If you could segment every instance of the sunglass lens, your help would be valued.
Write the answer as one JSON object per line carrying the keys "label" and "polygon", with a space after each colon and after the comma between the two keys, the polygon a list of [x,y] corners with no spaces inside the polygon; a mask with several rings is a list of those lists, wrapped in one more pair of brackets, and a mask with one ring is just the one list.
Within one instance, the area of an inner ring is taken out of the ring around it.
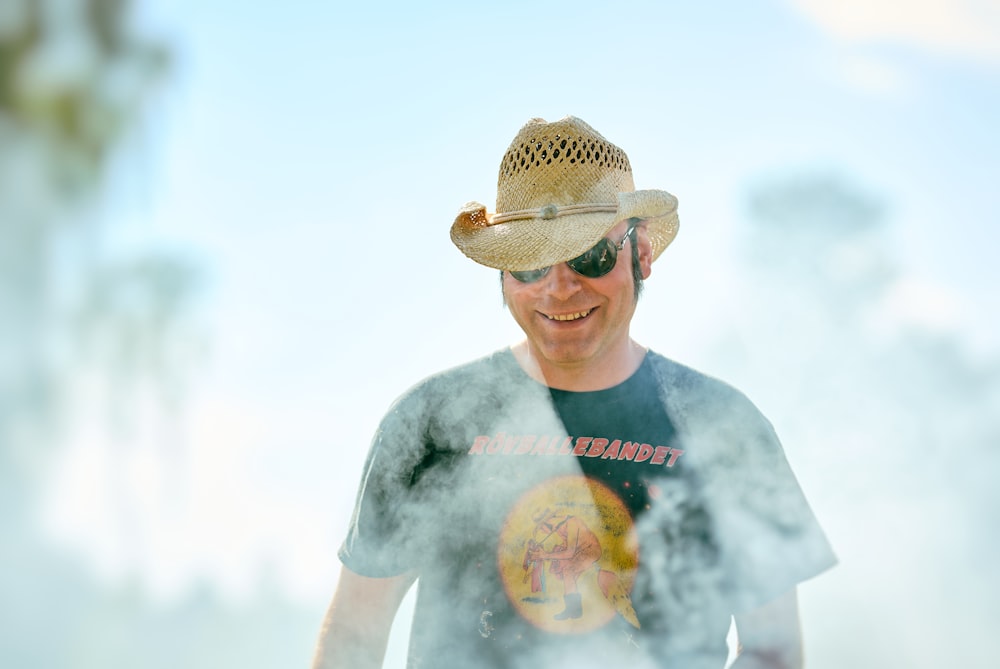
{"label": "sunglass lens", "polygon": [[547,274],[549,267],[539,269],[522,271],[509,271],[510,275],[520,282],[525,283],[532,283],[537,281]]}
{"label": "sunglass lens", "polygon": [[607,238],[604,238],[593,247],[583,254],[567,262],[573,270],[586,277],[595,278],[603,276],[608,273],[614,268],[617,257],[617,249],[613,242]]}
{"label": "sunglass lens", "polygon": [[[591,278],[597,278],[607,274],[615,267],[618,249],[614,242],[607,238],[603,238],[593,247],[579,256],[568,261],[567,264],[578,274]],[[521,271],[508,271],[517,281],[524,283],[532,283],[538,281],[548,273],[550,266],[540,269]]]}

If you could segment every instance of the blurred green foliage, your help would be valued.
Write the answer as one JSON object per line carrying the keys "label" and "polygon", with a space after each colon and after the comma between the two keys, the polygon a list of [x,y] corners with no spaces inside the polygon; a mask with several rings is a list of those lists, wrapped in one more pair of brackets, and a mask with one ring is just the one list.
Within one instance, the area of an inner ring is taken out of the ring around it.
{"label": "blurred green foliage", "polygon": [[108,167],[170,71],[170,49],[133,28],[127,0],[3,0],[0,4],[0,537],[0,667],[282,667],[307,663],[318,615],[289,603],[276,588],[265,585],[248,601],[233,604],[206,585],[169,603],[155,600],[140,583],[103,582],[81,558],[50,545],[38,527],[40,486],[58,448],[79,357],[102,372],[122,396],[111,399],[122,406],[132,378],[156,378],[165,404],[178,403],[193,344],[183,323],[201,286],[199,267],[189,259],[157,249],[126,258],[110,258],[101,253],[101,237],[106,231],[100,211],[100,199],[110,187]]}

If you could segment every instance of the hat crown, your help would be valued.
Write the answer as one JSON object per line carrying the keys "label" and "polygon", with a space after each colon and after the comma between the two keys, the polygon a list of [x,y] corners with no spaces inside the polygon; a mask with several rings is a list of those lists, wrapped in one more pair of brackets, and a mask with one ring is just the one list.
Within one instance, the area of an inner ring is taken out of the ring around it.
{"label": "hat crown", "polygon": [[630,163],[625,153],[580,119],[568,116],[550,124],[542,119],[532,119],[521,128],[504,155],[498,175],[496,212],[490,215],[484,205],[474,201],[466,203],[455,218],[450,231],[451,239],[462,252],[480,264],[503,270],[528,270],[551,266],[579,256],[608,234],[617,222],[633,218],[643,220],[654,261],[673,240],[678,228],[677,199],[665,190],[635,190]]}
{"label": "hat crown", "polygon": [[501,163],[498,176],[496,214],[543,208],[551,205],[562,206],[582,204],[599,204],[616,206],[618,193],[635,191],[629,160],[624,151],[607,140],[590,126],[578,118],[569,116],[550,124],[541,119],[532,119],[522,128],[509,147]]}

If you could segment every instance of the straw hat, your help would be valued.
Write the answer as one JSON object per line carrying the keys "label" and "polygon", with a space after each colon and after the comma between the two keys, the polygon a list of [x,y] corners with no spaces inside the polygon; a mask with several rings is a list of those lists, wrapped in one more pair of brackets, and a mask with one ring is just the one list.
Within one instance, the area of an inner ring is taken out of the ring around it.
{"label": "straw hat", "polygon": [[505,154],[499,170],[496,214],[487,214],[485,205],[472,201],[462,208],[451,229],[451,239],[464,254],[480,264],[503,270],[530,270],[565,262],[587,251],[621,220],[632,218],[647,219],[647,228],[655,260],[675,237],[678,228],[677,199],[665,190],[635,190],[629,161],[623,150],[608,141],[582,120],[569,116],[550,124],[542,119],[531,119],[519,132]]}

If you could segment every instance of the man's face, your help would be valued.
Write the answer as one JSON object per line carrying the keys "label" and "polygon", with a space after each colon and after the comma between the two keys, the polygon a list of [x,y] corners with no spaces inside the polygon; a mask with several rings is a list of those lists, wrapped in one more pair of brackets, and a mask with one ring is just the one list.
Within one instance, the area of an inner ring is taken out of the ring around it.
{"label": "man's face", "polygon": [[[629,325],[636,306],[632,269],[632,252],[629,246],[634,240],[629,238],[612,271],[602,277],[590,278],[578,274],[564,263],[552,267],[544,277],[533,283],[522,283],[505,271],[503,278],[505,301],[513,316],[526,335],[529,348],[543,372],[549,367],[570,370],[592,365],[614,365],[629,345]],[[636,229],[640,268],[644,279],[649,275],[652,252],[643,226]],[[627,230],[627,221],[622,221],[609,232],[607,237],[618,243]]]}

